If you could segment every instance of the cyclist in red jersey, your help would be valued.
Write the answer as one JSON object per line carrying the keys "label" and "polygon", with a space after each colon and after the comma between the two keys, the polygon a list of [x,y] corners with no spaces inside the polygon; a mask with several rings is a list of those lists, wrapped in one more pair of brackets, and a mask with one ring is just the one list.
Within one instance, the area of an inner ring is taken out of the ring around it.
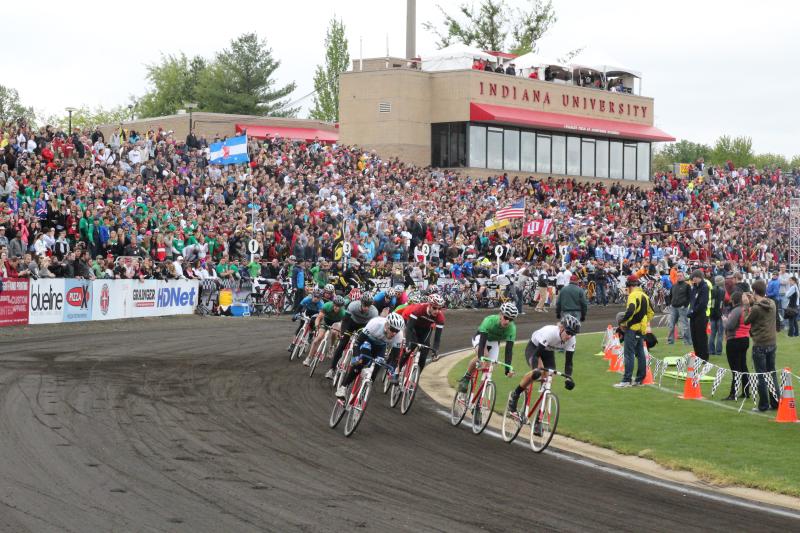
{"label": "cyclist in red jersey", "polygon": [[[399,313],[405,320],[406,324],[405,333],[406,345],[403,355],[396,368],[401,369],[407,354],[411,352],[417,344],[428,344],[432,332],[435,332],[432,347],[437,355],[445,322],[444,310],[444,299],[438,294],[431,294],[428,303],[412,304],[405,307]],[[429,350],[428,348],[421,348],[419,361],[420,373],[424,368]],[[397,380],[397,372],[392,379]]]}

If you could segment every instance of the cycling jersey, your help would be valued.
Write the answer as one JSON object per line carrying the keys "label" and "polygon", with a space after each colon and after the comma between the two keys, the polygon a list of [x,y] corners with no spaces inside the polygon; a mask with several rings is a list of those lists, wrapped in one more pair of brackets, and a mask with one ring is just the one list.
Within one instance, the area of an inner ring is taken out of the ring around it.
{"label": "cycling jersey", "polygon": [[370,320],[364,328],[363,332],[371,342],[375,342],[386,346],[389,348],[394,348],[399,347],[403,340],[403,332],[401,331],[395,334],[391,339],[387,337],[385,325],[388,319],[384,317],[375,317]]}
{"label": "cycling jersey", "polygon": [[359,325],[363,325],[369,322],[373,318],[377,317],[379,313],[377,309],[374,305],[371,305],[366,313],[362,309],[360,300],[357,300],[350,303],[347,308],[346,312],[353,322]]}
{"label": "cycling jersey", "polygon": [[396,297],[388,298],[385,291],[380,291],[375,295],[373,299],[373,303],[378,310],[381,311],[387,307],[393,309],[398,302]]}
{"label": "cycling jersey", "polygon": [[433,317],[428,313],[430,304],[414,304],[406,306],[398,313],[409,323],[411,319],[414,319],[416,327],[429,329],[438,328],[443,328],[445,320],[444,314],[441,309]]}
{"label": "cycling jersey", "polygon": [[307,311],[306,315],[314,315],[318,313],[322,307],[323,303],[321,299],[314,302],[312,296],[307,296],[302,299],[299,306],[301,310]]}
{"label": "cycling jersey", "polygon": [[516,329],[514,321],[510,321],[505,328],[500,323],[500,315],[496,314],[487,317],[483,320],[478,329],[478,333],[486,333],[487,337],[487,341],[500,341],[504,340],[513,342],[516,338]]}
{"label": "cycling jersey", "polygon": [[344,308],[340,307],[338,311],[334,310],[334,306],[332,302],[326,302],[321,309],[323,316],[324,323],[328,326],[330,326],[340,321],[344,318],[346,312]]}
{"label": "cycling jersey", "polygon": [[531,336],[531,342],[548,350],[555,351],[574,351],[576,347],[576,337],[572,336],[566,341],[562,341],[559,325],[547,325],[533,332]]}

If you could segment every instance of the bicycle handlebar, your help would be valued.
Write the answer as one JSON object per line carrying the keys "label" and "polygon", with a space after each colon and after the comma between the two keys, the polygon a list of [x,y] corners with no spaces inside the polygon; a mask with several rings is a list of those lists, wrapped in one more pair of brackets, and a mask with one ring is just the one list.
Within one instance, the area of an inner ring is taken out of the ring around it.
{"label": "bicycle handlebar", "polygon": [[513,366],[511,365],[505,364],[504,362],[496,361],[492,359],[484,357],[480,357],[480,361],[493,363],[494,364],[498,364],[507,368],[511,371],[513,372]]}

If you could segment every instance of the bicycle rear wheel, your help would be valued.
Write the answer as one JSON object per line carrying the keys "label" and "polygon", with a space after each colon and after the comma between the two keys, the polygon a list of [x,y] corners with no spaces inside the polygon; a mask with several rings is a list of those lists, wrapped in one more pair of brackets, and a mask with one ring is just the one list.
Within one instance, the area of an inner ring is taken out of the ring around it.
{"label": "bicycle rear wheel", "polygon": [[345,412],[345,401],[338,398],[334,398],[335,402],[329,419],[329,426],[332,430],[336,427],[341,420]]}
{"label": "bicycle rear wheel", "polygon": [[383,393],[383,394],[387,394],[391,388],[391,384],[389,380],[388,373],[388,369],[381,367],[381,372],[380,370]]}
{"label": "bicycle rear wheel", "polygon": [[389,395],[389,403],[390,407],[395,408],[400,398],[402,393],[402,389],[400,384],[405,379],[401,374],[400,379],[400,383],[395,384],[390,386]]}
{"label": "bicycle rear wheel", "polygon": [[300,358],[305,350],[306,343],[305,336],[306,335],[302,335],[300,339],[301,340],[297,340],[290,356],[290,361],[292,361],[296,358]]}
{"label": "bicycle rear wheel", "polygon": [[[509,443],[513,442],[526,422],[525,417],[528,406],[528,392],[526,389],[521,397],[522,402],[521,411],[518,401],[518,408],[517,412],[510,412],[507,404],[504,411],[502,426],[502,435],[504,440]],[[509,400],[513,392],[513,391],[509,393]]]}
{"label": "bicycle rear wheel", "polygon": [[451,407],[450,421],[453,426],[458,426],[465,416],[470,398],[470,392],[460,392],[456,390]]}
{"label": "bicycle rear wheel", "polygon": [[492,415],[496,397],[495,387],[493,382],[487,381],[484,387],[480,398],[473,409],[472,424],[473,433],[477,435],[483,432],[487,425]]}
{"label": "bicycle rear wheel", "polygon": [[309,367],[309,377],[313,377],[315,370],[320,362],[324,360],[325,354],[327,347],[327,334],[321,342],[316,351],[310,362]]}
{"label": "bicycle rear wheel", "polygon": [[[543,405],[535,412],[531,422],[530,445],[534,452],[540,453],[546,449],[555,434],[560,411],[558,397],[550,391],[543,400]],[[536,430],[537,420],[540,420],[540,431],[538,436]]]}
{"label": "bicycle rear wheel", "polygon": [[409,411],[414,399],[418,383],[420,372],[420,367],[415,364],[412,369],[409,377],[403,388],[402,395],[402,399],[400,407],[401,414],[405,415]]}
{"label": "bicycle rear wheel", "polygon": [[353,405],[351,405],[346,417],[344,430],[344,434],[347,438],[355,431],[363,417],[366,410],[372,383],[370,380],[363,382],[356,399]]}

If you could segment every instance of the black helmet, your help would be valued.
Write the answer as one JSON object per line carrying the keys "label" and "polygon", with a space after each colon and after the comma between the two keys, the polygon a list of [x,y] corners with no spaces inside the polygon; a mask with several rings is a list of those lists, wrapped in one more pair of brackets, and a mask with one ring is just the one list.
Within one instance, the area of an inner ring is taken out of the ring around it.
{"label": "black helmet", "polygon": [[575,317],[571,315],[564,315],[561,320],[561,323],[568,334],[573,336],[580,332],[581,325],[579,320]]}

